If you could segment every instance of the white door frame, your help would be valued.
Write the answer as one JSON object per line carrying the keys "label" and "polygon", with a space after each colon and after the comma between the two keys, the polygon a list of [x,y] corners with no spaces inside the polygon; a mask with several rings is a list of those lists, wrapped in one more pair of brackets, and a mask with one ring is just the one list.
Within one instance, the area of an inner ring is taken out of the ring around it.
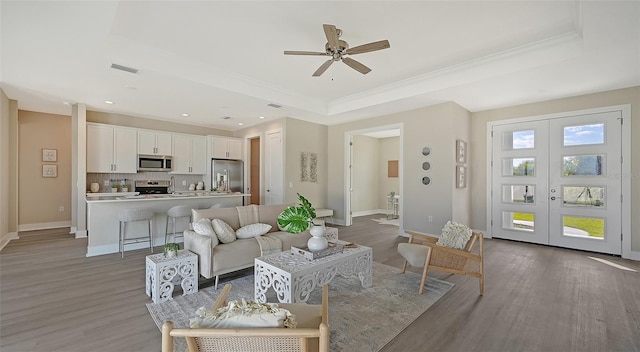
{"label": "white door frame", "polygon": [[[551,114],[525,117],[505,120],[500,120],[487,122],[486,141],[486,149],[487,161],[491,160],[492,154],[491,131],[493,127],[497,125],[544,120],[590,114],[616,111],[620,112],[623,120],[622,137],[621,145],[623,162],[622,167],[622,181],[621,190],[623,195],[621,216],[622,238],[622,257],[624,258],[640,260],[640,252],[632,252],[631,245],[631,144],[631,104],[620,105],[582,110],[564,112]],[[486,178],[486,187],[487,191],[486,198],[486,206],[487,212],[486,217],[487,237],[491,237],[493,229],[491,225],[492,213],[492,180],[491,167],[487,167]]]}
{"label": "white door frame", "polygon": [[404,134],[402,122],[397,124],[393,124],[373,127],[364,129],[349,131],[345,131],[344,144],[344,186],[344,212],[345,226],[352,226],[351,201],[351,190],[350,165],[352,165],[352,156],[350,144],[354,136],[368,133],[395,129],[399,129],[400,133],[399,140],[399,175],[399,194],[402,196],[399,204],[399,225],[400,233],[403,233],[402,218],[403,201],[406,198],[402,197],[403,193],[403,138]]}
{"label": "white door frame", "polygon": [[266,181],[267,173],[266,167],[268,157],[267,153],[272,151],[267,149],[267,142],[269,134],[279,133],[281,140],[281,146],[279,151],[282,162],[282,169],[280,170],[282,173],[282,183],[280,186],[282,191],[280,203],[284,203],[286,189],[285,186],[285,167],[286,163],[284,150],[286,148],[283,135],[283,128],[277,128],[271,130],[265,131],[264,136],[264,141],[261,140],[261,147],[264,147],[264,152],[261,151],[261,155],[263,155],[264,162],[260,168],[265,172],[262,181],[261,200],[264,199],[260,204],[270,204],[268,200],[269,192],[266,191],[269,186]]}

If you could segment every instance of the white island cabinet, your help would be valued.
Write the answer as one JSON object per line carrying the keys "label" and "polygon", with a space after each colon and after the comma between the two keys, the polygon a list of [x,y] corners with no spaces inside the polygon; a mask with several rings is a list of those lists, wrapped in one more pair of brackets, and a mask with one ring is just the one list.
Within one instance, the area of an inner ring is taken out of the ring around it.
{"label": "white island cabinet", "polygon": [[137,130],[130,128],[99,124],[87,123],[87,172],[92,173],[136,173],[137,156],[135,152],[137,136]]}
{"label": "white island cabinet", "polygon": [[[219,194],[204,192],[202,196],[197,193],[181,195],[149,195],[129,196],[87,197],[87,217],[88,239],[87,257],[119,252],[119,227],[118,214],[121,210],[129,208],[150,208],[154,213],[152,224],[152,234],[154,247],[162,246],[165,242],[167,211],[172,207],[178,205],[185,205],[197,209],[206,209],[215,204],[221,204],[225,207],[235,207],[243,204],[243,198],[251,195],[236,193],[229,194],[223,193]],[[146,222],[134,222],[127,224],[127,233],[133,234],[146,233]],[[148,242],[125,246],[125,251],[148,248]],[[184,223],[178,223],[177,228],[186,228],[188,219],[183,218]],[[161,253],[162,247],[156,248]]]}

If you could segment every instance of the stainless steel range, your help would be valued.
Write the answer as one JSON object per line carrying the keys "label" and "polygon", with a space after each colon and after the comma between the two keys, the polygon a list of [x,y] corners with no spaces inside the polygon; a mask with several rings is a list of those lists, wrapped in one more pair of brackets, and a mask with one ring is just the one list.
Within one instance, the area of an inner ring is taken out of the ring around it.
{"label": "stainless steel range", "polygon": [[166,180],[135,180],[135,191],[141,194],[168,194],[168,190],[170,185],[170,181]]}

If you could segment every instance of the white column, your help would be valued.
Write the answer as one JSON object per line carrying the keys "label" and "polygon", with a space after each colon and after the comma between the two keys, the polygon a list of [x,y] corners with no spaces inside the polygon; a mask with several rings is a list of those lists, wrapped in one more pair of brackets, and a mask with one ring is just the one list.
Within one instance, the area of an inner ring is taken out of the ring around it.
{"label": "white column", "polygon": [[70,233],[75,233],[76,238],[80,238],[87,237],[86,210],[85,194],[86,192],[86,104],[77,103],[73,105],[72,110],[72,202],[71,206],[72,210],[71,229]]}

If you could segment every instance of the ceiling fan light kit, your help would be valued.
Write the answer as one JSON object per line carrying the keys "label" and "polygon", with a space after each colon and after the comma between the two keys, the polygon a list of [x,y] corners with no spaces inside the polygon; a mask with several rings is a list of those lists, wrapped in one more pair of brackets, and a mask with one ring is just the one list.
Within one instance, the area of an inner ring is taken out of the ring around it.
{"label": "ceiling fan light kit", "polygon": [[350,48],[347,42],[338,38],[342,35],[342,30],[335,27],[335,25],[327,24],[323,24],[323,27],[327,41],[324,52],[300,51],[284,51],[284,55],[298,55],[321,56],[330,56],[331,58],[322,64],[311,76],[317,77],[323,74],[331,65],[335,61],[341,61],[350,67],[363,74],[369,73],[371,69],[358,61],[346,56],[359,54],[386,49],[390,47],[388,40],[383,40],[369,43]]}

